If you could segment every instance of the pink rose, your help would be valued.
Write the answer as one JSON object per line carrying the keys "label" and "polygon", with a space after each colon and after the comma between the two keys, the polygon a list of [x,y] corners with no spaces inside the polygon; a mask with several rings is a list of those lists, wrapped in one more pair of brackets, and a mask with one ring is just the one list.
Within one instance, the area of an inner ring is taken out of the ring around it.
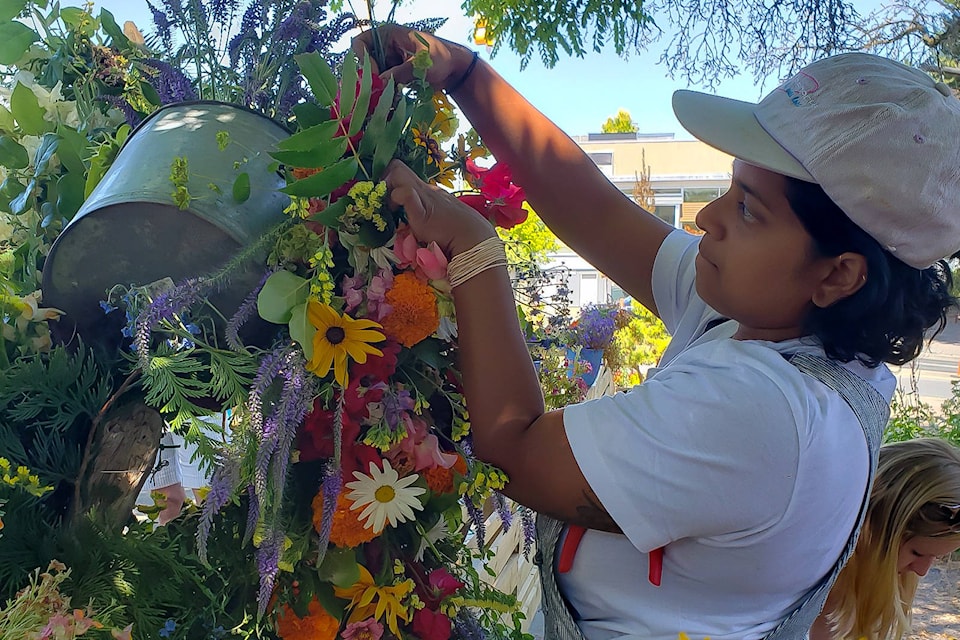
{"label": "pink rose", "polygon": [[440,613],[424,608],[415,612],[413,619],[412,630],[414,634],[423,640],[448,640],[451,634],[451,623],[448,617]]}

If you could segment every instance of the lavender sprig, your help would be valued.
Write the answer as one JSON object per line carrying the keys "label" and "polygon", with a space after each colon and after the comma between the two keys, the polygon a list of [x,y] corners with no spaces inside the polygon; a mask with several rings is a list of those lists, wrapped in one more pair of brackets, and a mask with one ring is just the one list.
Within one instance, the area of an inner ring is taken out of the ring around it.
{"label": "lavender sprig", "polygon": [[342,391],[338,396],[333,425],[333,458],[328,461],[322,486],[324,500],[318,542],[318,556],[317,565],[321,563],[326,552],[332,527],[332,521],[337,501],[343,484],[342,473],[342,438],[345,403],[344,393]]}
{"label": "lavender sprig", "polygon": [[258,615],[263,616],[273,592],[279,570],[279,565],[282,549],[284,536],[282,532],[274,529],[269,532],[259,546],[255,554],[258,572],[260,576],[260,582],[258,596]]}
{"label": "lavender sprig", "polygon": [[243,543],[245,545],[253,538],[260,516],[260,504],[254,487],[251,485],[247,487],[247,492],[249,504]]}
{"label": "lavender sprig", "polygon": [[472,500],[469,496],[464,495],[463,502],[466,508],[476,535],[479,549],[483,550],[485,546],[485,525],[482,511]]}
{"label": "lavender sprig", "polygon": [[169,18],[165,12],[159,9],[152,4],[148,0],[147,5],[152,14],[153,20],[157,33],[166,49],[169,50],[172,48],[172,35],[171,28],[172,24]]}
{"label": "lavender sprig", "polygon": [[191,278],[158,295],[150,305],[142,311],[136,321],[136,328],[134,334],[134,341],[141,369],[147,371],[150,363],[149,346],[150,334],[154,327],[164,321],[168,321],[185,309],[191,306],[206,294],[213,285],[213,281],[201,278]]}
{"label": "lavender sprig", "polygon": [[521,520],[523,535],[523,546],[522,551],[525,559],[529,559],[536,536],[535,516],[532,510],[524,506],[520,506],[518,510]]}
{"label": "lavender sprig", "polygon": [[145,58],[139,62],[155,71],[149,78],[149,82],[157,92],[163,105],[178,102],[196,100],[197,96],[190,80],[184,73],[172,65],[159,59]]}
{"label": "lavender sprig", "polygon": [[252,383],[247,402],[247,407],[250,417],[250,423],[254,433],[261,438],[263,431],[263,396],[276,378],[287,354],[291,348],[290,344],[281,344],[261,359],[260,365]]}
{"label": "lavender sprig", "polygon": [[225,328],[225,339],[230,349],[239,352],[243,352],[244,348],[239,338],[239,331],[253,315],[256,309],[258,296],[269,277],[277,271],[274,267],[266,271],[254,289],[249,293],[235,313],[228,321]]}
{"label": "lavender sprig", "polygon": [[498,491],[494,491],[493,494],[495,506],[503,526],[505,532],[509,531],[513,521],[513,512],[511,511],[504,495]]}

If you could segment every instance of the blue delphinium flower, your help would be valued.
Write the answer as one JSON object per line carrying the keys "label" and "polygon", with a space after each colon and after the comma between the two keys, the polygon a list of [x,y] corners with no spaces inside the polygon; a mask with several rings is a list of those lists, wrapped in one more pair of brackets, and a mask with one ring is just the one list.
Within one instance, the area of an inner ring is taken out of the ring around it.
{"label": "blue delphinium flower", "polygon": [[163,627],[158,632],[159,637],[163,638],[167,638],[171,637],[177,626],[175,621],[172,618],[167,620]]}

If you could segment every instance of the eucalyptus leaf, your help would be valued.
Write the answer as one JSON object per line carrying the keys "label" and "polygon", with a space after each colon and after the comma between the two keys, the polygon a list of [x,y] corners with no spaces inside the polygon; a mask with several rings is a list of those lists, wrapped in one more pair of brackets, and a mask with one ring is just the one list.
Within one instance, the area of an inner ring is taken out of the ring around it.
{"label": "eucalyptus leaf", "polygon": [[360,568],[356,559],[356,553],[354,549],[331,548],[326,553],[322,563],[318,569],[318,573],[323,580],[341,588],[349,588],[358,582],[360,578]]}
{"label": "eucalyptus leaf", "polygon": [[372,157],[385,131],[396,88],[394,79],[390,77],[376,107],[365,129],[364,135],[360,143],[359,154],[363,157]]}
{"label": "eucalyptus leaf", "polygon": [[56,217],[56,209],[53,203],[48,201],[43,203],[40,207],[41,222],[40,223],[41,228],[47,228],[52,224]]}
{"label": "eucalyptus leaf", "polygon": [[378,142],[373,156],[372,173],[372,178],[377,181],[381,179],[390,161],[394,156],[403,131],[407,123],[406,109],[407,101],[401,100],[394,111],[393,116],[388,122],[382,138]]}
{"label": "eucalyptus leaf", "polygon": [[0,65],[13,65],[20,60],[31,45],[40,39],[39,35],[21,22],[14,21],[10,22],[0,23]]}
{"label": "eucalyptus leaf", "polygon": [[[24,134],[39,136],[48,130],[50,124],[44,120],[45,110],[40,106],[36,96],[31,89],[17,81],[10,98],[11,111]],[[2,34],[0,34],[0,42],[2,42]]]}
{"label": "eucalyptus leaf", "polygon": [[12,20],[21,14],[27,4],[27,0],[0,0],[0,21],[4,22]]}
{"label": "eucalyptus leaf", "polygon": [[36,187],[36,180],[31,179],[22,192],[10,201],[10,212],[16,215],[19,215],[25,212],[29,206],[34,191]]}
{"label": "eucalyptus leaf", "polygon": [[325,168],[344,156],[347,146],[347,138],[339,137],[327,144],[312,150],[296,151],[277,151],[270,153],[271,157],[288,166],[304,168]]}
{"label": "eucalyptus leaf", "polygon": [[57,151],[60,143],[60,139],[58,135],[54,133],[46,133],[42,137],[34,158],[34,176],[38,177],[48,169],[50,161],[53,156]]}
{"label": "eucalyptus leaf", "polygon": [[237,176],[233,184],[232,191],[233,198],[236,202],[241,204],[245,202],[249,199],[251,192],[250,176],[246,171]]}
{"label": "eucalyptus leaf", "polygon": [[352,51],[347,51],[345,55],[341,68],[340,79],[340,117],[344,118],[347,114],[351,114],[357,97],[357,84],[358,80],[357,67],[357,60]]}
{"label": "eucalyptus leaf", "polygon": [[302,130],[279,142],[277,146],[280,150],[297,151],[314,151],[323,146],[331,143],[339,128],[339,122],[335,120],[331,120]]}
{"label": "eucalyptus leaf", "polygon": [[15,140],[9,136],[4,135],[0,137],[0,165],[12,170],[23,169],[29,166],[29,157],[26,149]]}
{"label": "eucalyptus leaf", "polygon": [[307,311],[307,302],[296,306],[292,309],[289,324],[290,337],[301,345],[305,359],[310,360],[313,356],[313,338],[317,330],[309,321]]}
{"label": "eucalyptus leaf", "polygon": [[359,132],[367,118],[372,94],[372,73],[370,65],[369,57],[365,55],[357,100],[351,118],[350,125],[347,136],[351,137],[355,135]]}
{"label": "eucalyptus leaf", "polygon": [[309,281],[283,269],[271,275],[267,280],[258,296],[257,302],[258,312],[261,318],[270,322],[278,324],[287,324],[292,318],[292,310],[297,306],[306,302],[308,298],[310,288]]}
{"label": "eucalyptus leaf", "polygon": [[295,59],[310,87],[313,94],[321,106],[329,106],[334,105],[339,85],[331,68],[318,52],[296,55]]}
{"label": "eucalyptus leaf", "polygon": [[314,197],[321,198],[328,195],[348,181],[356,176],[358,164],[355,158],[351,157],[339,162],[320,172],[286,186],[280,190],[289,195],[304,197]]}

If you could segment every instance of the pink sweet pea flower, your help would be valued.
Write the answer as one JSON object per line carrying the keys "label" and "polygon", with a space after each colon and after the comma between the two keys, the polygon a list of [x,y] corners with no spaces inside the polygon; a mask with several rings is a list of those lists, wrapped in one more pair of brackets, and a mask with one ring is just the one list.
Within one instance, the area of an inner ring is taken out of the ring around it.
{"label": "pink sweet pea flower", "polygon": [[386,293],[393,287],[393,274],[391,270],[381,269],[371,280],[366,292],[368,304],[367,312],[369,317],[379,322],[391,312],[392,308],[385,300]]}
{"label": "pink sweet pea flower", "polygon": [[477,194],[465,194],[458,196],[460,200],[478,212],[497,226],[508,229],[526,220],[527,212],[522,206],[525,199],[525,194],[522,188],[512,182],[509,168],[503,163],[498,163],[489,169],[479,167],[469,158],[466,162],[466,168],[471,177],[470,183],[481,192]]}
{"label": "pink sweet pea flower", "polygon": [[447,640],[450,638],[452,626],[449,618],[443,614],[424,608],[415,612],[413,618],[412,630],[414,634],[422,640]]}
{"label": "pink sweet pea flower", "polygon": [[405,453],[407,458],[413,460],[415,473],[430,468],[442,467],[451,468],[457,459],[457,455],[443,452],[440,448],[438,439],[434,434],[430,433],[427,425],[422,419],[403,413],[403,420],[407,429],[407,436],[391,449],[388,455],[395,456]]}
{"label": "pink sweet pea flower", "polygon": [[397,231],[393,249],[395,254],[399,261],[398,266],[401,268],[406,268],[415,263],[419,246],[417,241],[408,225],[402,223]]}
{"label": "pink sweet pea flower", "polygon": [[425,248],[419,248],[416,252],[416,263],[419,271],[422,271],[429,280],[441,280],[446,279],[448,262],[446,257],[436,242],[432,242]]}
{"label": "pink sweet pea flower", "polygon": [[366,285],[364,277],[360,274],[353,276],[345,276],[342,280],[341,286],[346,303],[345,312],[351,312],[357,308],[363,301],[363,289]]}
{"label": "pink sweet pea flower", "polygon": [[373,618],[369,618],[362,621],[349,623],[341,635],[342,640],[380,640],[383,635],[384,630],[383,625]]}

